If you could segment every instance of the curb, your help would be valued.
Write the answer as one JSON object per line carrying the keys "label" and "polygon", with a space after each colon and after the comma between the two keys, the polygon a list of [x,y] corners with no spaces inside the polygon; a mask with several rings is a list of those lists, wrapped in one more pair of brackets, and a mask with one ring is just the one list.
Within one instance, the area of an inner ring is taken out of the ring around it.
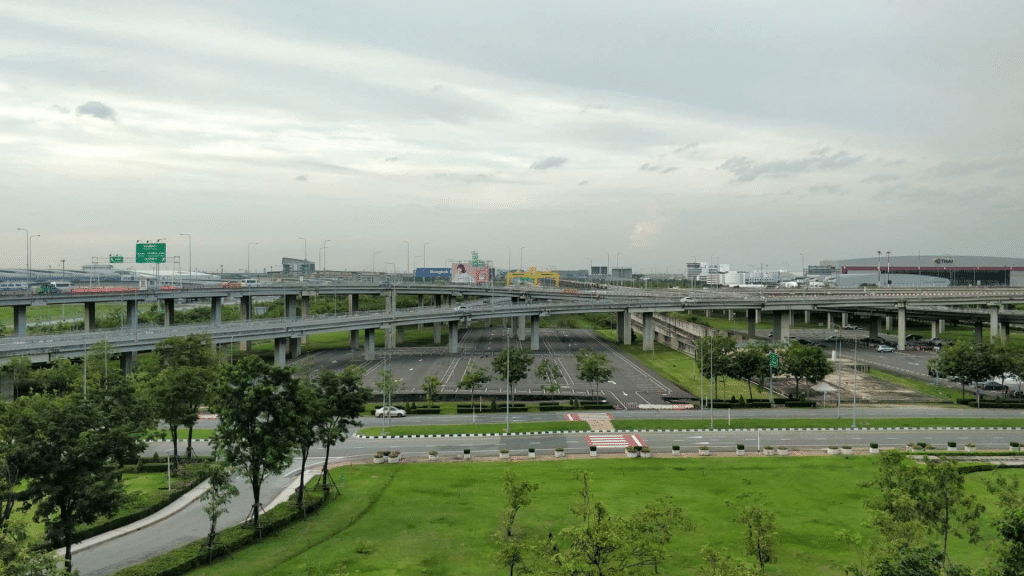
{"label": "curb", "polygon": [[451,438],[521,436],[563,434],[624,434],[649,432],[653,433],[674,432],[700,432],[704,433],[725,432],[784,431],[876,431],[899,430],[908,431],[931,430],[997,431],[1004,430],[1024,430],[1024,427],[859,427],[855,428],[847,427],[843,428],[771,428],[715,429],[706,428],[700,429],[634,429],[624,430],[550,431],[499,433],[443,434],[415,435],[397,435],[367,436],[353,433],[352,438],[374,440],[412,438]]}

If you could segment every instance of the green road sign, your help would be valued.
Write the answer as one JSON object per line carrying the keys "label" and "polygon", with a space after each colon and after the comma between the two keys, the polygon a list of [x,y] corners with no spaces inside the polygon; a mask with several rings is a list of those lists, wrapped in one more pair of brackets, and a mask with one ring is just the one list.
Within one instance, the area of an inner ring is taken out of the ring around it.
{"label": "green road sign", "polygon": [[136,263],[162,263],[166,262],[166,243],[140,243],[136,245]]}
{"label": "green road sign", "polygon": [[117,256],[111,255],[109,261],[111,263],[123,263],[124,261],[123,256]]}
{"label": "green road sign", "polygon": [[778,355],[773,352],[769,354],[769,358],[770,366],[773,367],[777,368],[779,365],[779,359]]}

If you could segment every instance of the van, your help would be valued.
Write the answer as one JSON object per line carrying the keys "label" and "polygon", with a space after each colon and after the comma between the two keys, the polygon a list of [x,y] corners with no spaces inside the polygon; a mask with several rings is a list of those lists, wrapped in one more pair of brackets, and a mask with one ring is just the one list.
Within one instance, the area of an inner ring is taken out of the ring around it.
{"label": "van", "polygon": [[11,281],[6,281],[1,283],[0,284],[0,290],[4,291],[21,290],[27,290],[29,286],[27,282]]}
{"label": "van", "polygon": [[240,281],[241,287],[246,288],[251,288],[258,287],[260,283],[258,279],[244,279]]}
{"label": "van", "polygon": [[48,283],[48,284],[55,289],[60,292],[64,292],[70,290],[72,287],[72,283],[67,281],[52,281]]}

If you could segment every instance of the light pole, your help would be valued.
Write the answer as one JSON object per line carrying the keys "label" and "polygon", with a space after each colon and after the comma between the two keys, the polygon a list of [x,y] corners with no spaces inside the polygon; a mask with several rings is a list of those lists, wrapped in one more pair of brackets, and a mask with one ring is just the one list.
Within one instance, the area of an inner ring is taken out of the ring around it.
{"label": "light pole", "polygon": [[257,242],[249,242],[247,248],[247,262],[246,275],[250,274],[251,254],[251,246],[259,244]]}
{"label": "light pole", "polygon": [[323,257],[322,270],[326,272],[327,268],[326,263],[326,257],[327,243],[331,240],[327,239],[329,240],[324,240],[323,247]]}
{"label": "light pole", "polygon": [[409,241],[405,240],[403,240],[407,245],[407,275],[410,271],[410,245]]}
{"label": "light pole", "polygon": [[306,264],[307,258],[307,239],[303,237],[298,238],[302,240],[303,240],[304,245],[303,260],[303,264],[301,268],[301,271],[305,271]]}
{"label": "light pole", "polygon": [[423,257],[422,264],[425,269],[427,267],[426,262],[426,256],[425,258],[426,252],[426,247],[429,243],[430,242],[425,242],[423,246]]}
{"label": "light pole", "polygon": [[892,282],[891,281],[891,271],[890,254],[892,254],[888,251],[886,252],[887,264],[887,285],[891,286]]}
{"label": "light pole", "polygon": [[881,250],[877,251],[878,255],[878,277],[877,286],[881,286]]}
{"label": "light pole", "polygon": [[521,247],[520,252],[520,271],[524,271],[523,264],[523,251],[525,247]]}
{"label": "light pole", "polygon": [[188,259],[189,274],[190,282],[192,281],[192,268],[191,257],[192,253],[191,246],[191,235],[188,233],[182,233],[179,235],[184,235],[188,237],[189,258]]}
{"label": "light pole", "polygon": [[805,271],[804,262],[804,256],[801,252],[800,257],[801,255],[801,275],[804,275],[804,269]]}
{"label": "light pole", "polygon": [[617,271],[620,270],[619,258],[620,252],[617,252],[616,259],[616,269]]}
{"label": "light pole", "polygon": [[18,231],[19,230],[25,231],[26,235],[26,272],[27,284],[31,285],[31,258],[30,239],[31,237],[29,232],[27,229],[18,227]]}
{"label": "light pole", "polygon": [[372,272],[375,272],[375,263],[376,255],[382,253],[382,251],[375,251],[373,254]]}

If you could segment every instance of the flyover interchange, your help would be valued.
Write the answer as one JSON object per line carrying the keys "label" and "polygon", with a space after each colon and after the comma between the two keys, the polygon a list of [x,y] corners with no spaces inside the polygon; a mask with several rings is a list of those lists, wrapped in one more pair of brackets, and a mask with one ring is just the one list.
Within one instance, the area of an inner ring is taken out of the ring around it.
{"label": "flyover interchange", "polygon": [[[877,320],[890,315],[897,316],[900,350],[904,343],[906,318],[959,319],[974,323],[980,338],[982,322],[987,318],[992,338],[1004,338],[1010,323],[1024,324],[1024,313],[1003,310],[1008,305],[1024,303],[1024,290],[997,288],[877,290],[817,290],[748,292],[732,290],[617,290],[575,293],[543,288],[519,289],[449,285],[408,284],[385,287],[361,284],[320,286],[282,284],[274,287],[115,292],[95,294],[0,295],[0,306],[14,307],[15,333],[0,340],[0,365],[17,356],[27,356],[35,363],[51,362],[59,357],[80,357],[93,345],[103,340],[122,353],[125,370],[131,369],[138,352],[148,351],[164,338],[199,333],[209,334],[214,344],[245,343],[256,340],[275,341],[275,362],[283,364],[288,355],[299,356],[303,338],[311,334],[349,331],[353,349],[359,345],[361,331],[366,359],[373,359],[375,330],[386,330],[385,347],[395,346],[395,332],[407,326],[433,324],[435,343],[441,343],[441,326],[448,326],[450,353],[458,352],[458,325],[468,320],[512,319],[513,333],[520,342],[529,338],[533,350],[539,349],[539,318],[548,315],[591,313],[615,313],[618,327],[628,326],[630,315],[640,314],[645,348],[653,346],[653,314],[677,311],[714,310],[748,310],[748,332],[752,335],[756,320],[763,313],[773,314],[776,340],[786,339],[794,311],[813,311],[874,317],[870,331],[877,332]],[[86,331],[27,337],[27,307],[50,304],[81,304],[85,307]],[[213,321],[209,324],[174,325],[174,302],[183,299],[210,299]],[[128,323],[121,329],[95,330],[95,306],[97,302],[126,303]],[[352,312],[342,315],[309,316],[310,298],[325,295],[348,296]],[[247,319],[248,309],[254,299],[284,298],[285,317],[261,320]],[[166,323],[162,327],[138,325],[138,307],[141,302],[163,301]],[[231,322],[219,321],[223,300],[238,298],[243,319]],[[358,298],[360,294],[385,296],[385,311],[358,311]],[[394,304],[399,293],[433,298],[434,304],[398,309]],[[442,301],[465,296],[477,297],[464,313]],[[619,329],[619,340],[629,342],[631,331]],[[981,306],[985,309],[956,309],[949,306]],[[681,295],[693,301],[681,302]]]}

